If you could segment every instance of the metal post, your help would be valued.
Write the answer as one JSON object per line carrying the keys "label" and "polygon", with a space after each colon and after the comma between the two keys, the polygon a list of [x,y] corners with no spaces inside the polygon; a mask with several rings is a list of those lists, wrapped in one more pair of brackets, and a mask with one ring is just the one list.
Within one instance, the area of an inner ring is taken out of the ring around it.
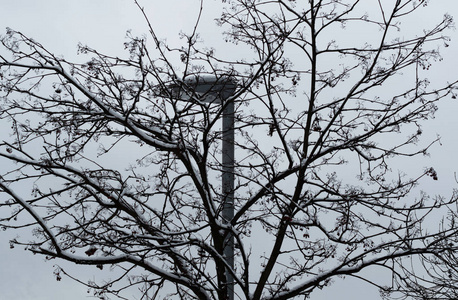
{"label": "metal post", "polygon": [[[202,103],[221,104],[225,105],[223,112],[222,119],[222,189],[223,205],[222,216],[226,224],[230,223],[234,216],[234,102],[231,98],[236,89],[236,80],[230,76],[196,75],[183,79],[182,83],[170,85],[167,95],[171,94],[179,99],[186,100],[192,99]],[[227,300],[234,300],[234,278],[229,269],[234,269],[234,237],[231,232],[228,232],[223,245],[223,252],[228,268],[226,268]]]}
{"label": "metal post", "polygon": [[[231,222],[234,216],[234,103],[231,99],[226,105],[223,112],[222,139],[222,179],[223,207],[222,216],[227,223]],[[234,267],[234,238],[231,232],[229,232],[224,242],[224,254],[227,263],[232,270]],[[226,269],[227,289],[228,291],[227,300],[234,300],[234,279],[230,271]]]}

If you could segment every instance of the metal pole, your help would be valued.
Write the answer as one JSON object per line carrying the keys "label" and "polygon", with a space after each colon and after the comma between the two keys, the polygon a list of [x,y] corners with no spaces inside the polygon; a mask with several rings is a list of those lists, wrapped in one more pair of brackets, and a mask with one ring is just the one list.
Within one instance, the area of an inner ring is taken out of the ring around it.
{"label": "metal pole", "polygon": [[[224,109],[223,114],[222,137],[222,181],[223,207],[222,216],[227,223],[230,223],[234,216],[234,102],[230,99],[229,101]],[[229,265],[232,270],[234,267],[234,238],[231,232],[229,232],[224,242],[224,256],[228,265]],[[226,268],[227,294],[227,300],[234,300],[234,279],[231,272]]]}
{"label": "metal pole", "polygon": [[[196,75],[183,79],[183,83],[169,85],[170,93],[179,99],[186,100],[193,98],[194,96],[201,97],[198,101],[202,103],[221,103],[226,106],[223,111],[222,118],[222,187],[223,205],[222,216],[226,224],[230,223],[234,216],[234,102],[231,98],[236,89],[236,79],[229,76],[208,76]],[[231,232],[228,232],[223,245],[223,254],[228,266],[225,271],[226,275],[227,291],[227,300],[234,300],[234,278],[229,269],[234,269],[234,237]],[[165,96],[169,96],[168,92]]]}

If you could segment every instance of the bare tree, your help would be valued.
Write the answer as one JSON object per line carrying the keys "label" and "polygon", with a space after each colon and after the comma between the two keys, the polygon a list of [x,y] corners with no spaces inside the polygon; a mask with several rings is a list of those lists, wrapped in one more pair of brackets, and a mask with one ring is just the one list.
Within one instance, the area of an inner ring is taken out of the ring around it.
{"label": "bare tree", "polygon": [[[445,32],[453,23],[448,14],[433,27],[418,32],[401,30],[400,20],[426,8],[427,1],[289,0],[226,0],[218,23],[229,48],[236,43],[236,52],[207,47],[198,40],[199,20],[180,46],[166,45],[148,22],[149,38],[130,36],[125,44],[128,54],[125,58],[106,55],[82,45],[78,52],[89,57],[86,63],[73,63],[54,55],[37,42],[9,28],[3,37],[0,63],[1,119],[11,132],[1,140],[1,208],[12,213],[0,220],[4,228],[31,228],[34,239],[12,240],[11,246],[23,245],[32,252],[102,269],[114,268],[107,282],[85,282],[100,299],[112,295],[126,300],[132,288],[140,290],[143,299],[230,299],[235,291],[235,299],[304,299],[343,275],[367,281],[381,289],[381,295],[429,299],[457,299],[457,193],[449,198],[418,193],[415,187],[423,180],[438,180],[438,173],[429,165],[419,174],[408,175],[398,169],[399,163],[425,154],[433,143],[420,144],[421,124],[434,115],[439,99],[455,96],[456,82],[445,83],[440,87],[430,85],[426,75],[430,64],[441,58],[437,48],[448,44]],[[235,157],[233,175],[234,215],[230,218],[223,214],[227,196],[222,190],[221,120],[228,105],[234,105]],[[204,103],[193,82],[210,74],[218,85],[237,82],[237,88],[220,103]],[[387,271],[392,277],[391,286],[364,275],[367,268]],[[233,237],[235,264],[224,251],[230,242]],[[359,39],[362,28],[371,33]],[[59,280],[65,271],[58,268],[56,275]]]}

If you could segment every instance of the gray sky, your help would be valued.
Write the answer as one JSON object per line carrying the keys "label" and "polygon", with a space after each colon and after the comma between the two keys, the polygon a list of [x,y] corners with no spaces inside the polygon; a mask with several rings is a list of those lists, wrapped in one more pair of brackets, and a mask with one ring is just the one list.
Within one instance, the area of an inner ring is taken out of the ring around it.
{"label": "gray sky", "polygon": [[[138,35],[147,30],[141,14],[131,0],[80,0],[76,1],[62,0],[2,0],[0,12],[0,35],[5,32],[4,27],[10,27],[32,37],[48,48],[52,52],[62,55],[70,61],[76,57],[76,46],[79,41],[107,54],[121,54],[126,30],[131,29]],[[45,262],[44,258],[19,249],[10,250],[8,240],[15,236],[14,231],[0,232],[0,299],[16,300],[50,300],[65,299],[69,300],[84,299],[89,296],[85,288],[65,277],[60,282],[56,282],[53,272],[55,263],[66,267],[67,263],[53,260]],[[424,126],[425,137],[433,138],[438,132],[442,137],[442,146],[437,145],[432,150],[431,164],[438,172],[440,180],[422,188],[428,192],[450,194],[451,189],[458,186],[453,180],[454,172],[458,170],[458,158],[456,154],[458,124],[456,116],[458,103],[445,98],[435,120]],[[199,0],[150,0],[143,1],[151,21],[160,36],[167,37],[170,43],[177,40],[179,31],[192,25],[198,10]],[[351,280],[339,280],[332,287],[312,295],[312,300],[333,299],[351,299],[355,300],[378,299],[378,291],[365,284]],[[437,79],[458,77],[458,62],[456,55],[458,51],[458,33],[453,31],[451,46],[443,52],[444,61],[431,68],[431,76]],[[418,18],[418,25],[439,15],[438,12],[448,12],[458,19],[458,0],[436,0],[430,7],[432,13]],[[87,279],[96,278],[98,269],[73,268],[82,274],[88,274]],[[206,0],[207,5],[205,12],[210,12],[218,7],[220,1]],[[204,37],[214,39],[209,28],[202,28],[205,32]],[[369,269],[368,274],[390,280],[387,274],[373,274]]]}

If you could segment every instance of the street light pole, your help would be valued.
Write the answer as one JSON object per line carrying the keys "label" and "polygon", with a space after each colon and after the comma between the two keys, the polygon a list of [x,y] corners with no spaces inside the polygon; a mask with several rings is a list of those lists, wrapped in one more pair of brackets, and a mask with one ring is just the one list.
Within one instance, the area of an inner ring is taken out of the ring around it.
{"label": "street light pole", "polygon": [[[227,223],[230,223],[234,216],[234,103],[231,99],[225,106],[223,111],[222,140],[222,183],[223,207],[222,216]],[[232,270],[234,269],[234,239],[232,232],[228,232],[224,244],[224,256],[228,265],[229,265]],[[226,278],[228,293],[228,300],[234,300],[234,279],[230,271],[226,269]]]}
{"label": "street light pole", "polygon": [[[230,224],[234,216],[234,115],[234,102],[231,98],[235,92],[236,86],[234,79],[228,76],[212,76],[196,75],[183,80],[182,84],[171,86],[171,92],[179,98],[185,100],[194,99],[203,103],[214,103],[223,105],[222,122],[222,201],[223,203],[222,216],[226,224]],[[227,266],[225,271],[227,288],[227,300],[234,300],[234,278],[231,271],[234,269],[234,237],[231,231],[227,231],[223,246],[223,253]]]}

